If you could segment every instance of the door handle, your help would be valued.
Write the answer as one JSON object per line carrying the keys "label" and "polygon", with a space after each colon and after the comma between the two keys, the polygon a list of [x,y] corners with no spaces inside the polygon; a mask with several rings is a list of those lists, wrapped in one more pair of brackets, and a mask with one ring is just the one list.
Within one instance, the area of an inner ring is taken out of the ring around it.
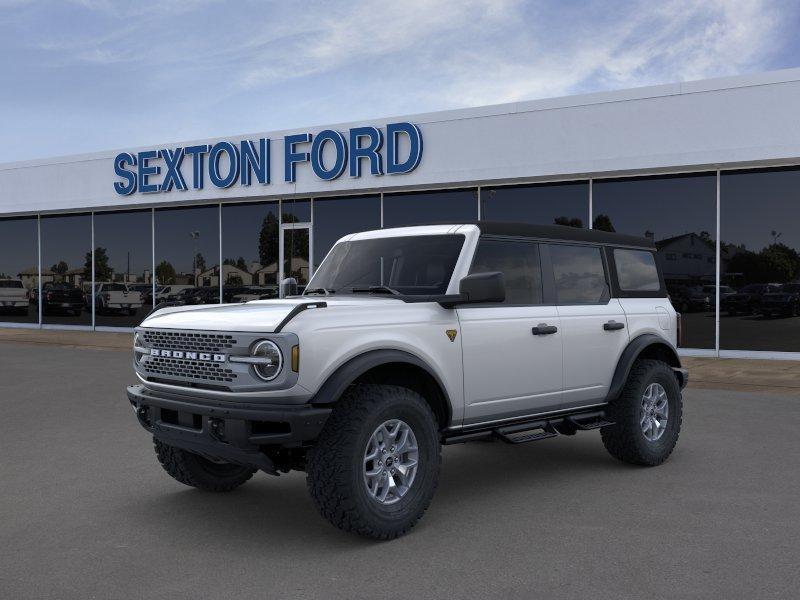
{"label": "door handle", "polygon": [[611,320],[603,324],[603,329],[607,331],[619,330],[625,327],[624,323]]}
{"label": "door handle", "polygon": [[533,335],[547,335],[556,333],[558,329],[554,326],[549,325],[542,323],[532,328]]}

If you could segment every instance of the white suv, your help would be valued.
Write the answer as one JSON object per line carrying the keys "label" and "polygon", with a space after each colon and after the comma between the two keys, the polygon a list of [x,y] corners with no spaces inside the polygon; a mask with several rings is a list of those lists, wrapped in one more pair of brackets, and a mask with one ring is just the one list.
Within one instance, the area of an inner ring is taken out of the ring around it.
{"label": "white suv", "polygon": [[599,428],[604,445],[615,458],[639,465],[658,465],[674,450],[681,424],[681,391],[688,379],[676,352],[679,318],[670,304],[651,240],[578,228],[480,222],[471,224],[424,226],[364,232],[344,237],[333,247],[301,296],[228,305],[165,308],[151,314],[134,333],[134,368],[141,383],[127,389],[140,424],[153,435],[158,459],[169,474],[182,483],[211,491],[230,491],[248,480],[257,469],[274,475],[294,469],[306,471],[309,490],[320,512],[337,527],[379,539],[395,538],[409,530],[426,510],[437,484],[441,445],[488,439],[519,443]]}

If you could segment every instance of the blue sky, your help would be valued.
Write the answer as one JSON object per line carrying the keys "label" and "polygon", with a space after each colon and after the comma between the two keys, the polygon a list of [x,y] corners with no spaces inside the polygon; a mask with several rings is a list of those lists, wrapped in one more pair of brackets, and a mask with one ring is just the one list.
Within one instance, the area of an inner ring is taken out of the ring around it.
{"label": "blue sky", "polygon": [[114,2],[110,0],[0,0],[0,57],[1,162],[330,123],[785,68],[800,65],[800,3],[794,1],[738,0],[586,1],[451,0],[396,2],[274,2],[205,0]]}

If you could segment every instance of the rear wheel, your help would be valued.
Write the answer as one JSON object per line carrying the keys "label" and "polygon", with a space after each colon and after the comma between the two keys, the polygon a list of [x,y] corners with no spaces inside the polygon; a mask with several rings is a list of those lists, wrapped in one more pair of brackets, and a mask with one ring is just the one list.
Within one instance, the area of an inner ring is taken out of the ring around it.
{"label": "rear wheel", "polygon": [[168,474],[181,483],[206,491],[221,492],[231,491],[248,481],[256,470],[252,468],[220,461],[213,461],[201,456],[154,439],[155,452],[161,465]]}
{"label": "rear wheel", "polygon": [[621,461],[639,465],[654,466],[663,463],[672,452],[677,442],[682,422],[682,402],[681,391],[672,369],[660,360],[638,360],[633,366],[621,395],[609,405],[608,416],[614,424],[601,429],[602,441],[610,454]]}
{"label": "rear wheel", "polygon": [[309,458],[307,469],[307,481],[310,494],[320,513],[336,527],[375,539],[393,539],[408,532],[422,516],[432,499],[438,480],[440,460],[440,447],[437,421],[426,401],[413,391],[397,386],[368,384],[353,386],[338,402]]}

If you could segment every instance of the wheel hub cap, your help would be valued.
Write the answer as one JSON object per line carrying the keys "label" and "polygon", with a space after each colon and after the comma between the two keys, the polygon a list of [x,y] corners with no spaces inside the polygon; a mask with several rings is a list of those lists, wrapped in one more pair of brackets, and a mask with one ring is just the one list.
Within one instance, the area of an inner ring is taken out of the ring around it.
{"label": "wheel hub cap", "polygon": [[368,495],[380,504],[391,504],[400,500],[408,491],[413,483],[417,471],[419,456],[417,440],[410,426],[401,420],[393,419],[383,423],[374,431],[365,448],[363,463],[363,479]]}
{"label": "wheel hub cap", "polygon": [[662,437],[667,427],[669,412],[668,398],[665,390],[661,384],[657,383],[651,383],[646,389],[642,397],[640,416],[640,424],[643,435],[647,440],[652,442],[656,441]]}

